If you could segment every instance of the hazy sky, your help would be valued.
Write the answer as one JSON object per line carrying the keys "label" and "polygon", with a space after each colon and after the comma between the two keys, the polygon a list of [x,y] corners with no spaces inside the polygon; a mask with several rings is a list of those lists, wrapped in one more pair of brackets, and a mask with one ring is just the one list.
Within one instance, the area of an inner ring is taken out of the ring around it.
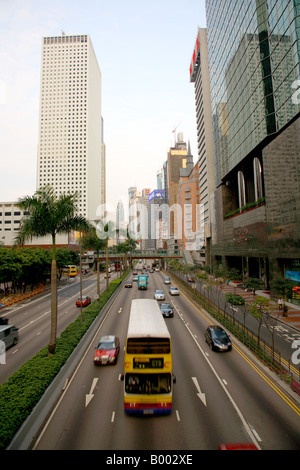
{"label": "hazy sky", "polygon": [[190,140],[195,162],[197,157],[194,85],[189,82],[189,68],[196,39],[198,27],[206,27],[205,0],[126,0],[9,0],[0,0],[0,28],[1,32],[0,63],[0,145],[1,171],[0,202],[16,201],[20,197],[34,194],[36,185],[41,48],[42,36],[60,35],[63,31],[67,34],[90,34],[102,75],[102,114],[104,121],[104,139],[106,146],[107,172],[107,202],[114,205],[120,198],[126,198],[129,186],[137,186],[139,190],[146,188],[156,189],[156,173],[166,159],[168,149],[174,141],[174,128],[178,125],[177,132],[183,132],[186,141]]}

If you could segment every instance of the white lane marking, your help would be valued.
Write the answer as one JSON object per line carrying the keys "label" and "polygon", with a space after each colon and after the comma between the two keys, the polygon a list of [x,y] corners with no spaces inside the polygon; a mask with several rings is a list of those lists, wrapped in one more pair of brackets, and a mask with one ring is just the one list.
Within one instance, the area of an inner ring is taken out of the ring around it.
{"label": "white lane marking", "polygon": [[[257,438],[247,422],[239,408],[227,389],[226,388],[222,380],[219,376],[216,370],[204,351],[201,347],[191,330],[189,326],[185,323],[184,323],[188,331],[195,342],[198,348],[214,374],[224,391],[232,405],[236,411],[239,417],[242,422],[245,429],[251,439],[258,449],[260,449]],[[178,315],[182,318],[180,314]]]}
{"label": "white lane marking", "polygon": [[99,379],[98,378],[94,378],[93,380],[89,394],[86,394],[85,402],[85,406],[86,408],[94,396],[93,392]]}
{"label": "white lane marking", "polygon": [[204,405],[206,406],[206,398],[204,393],[202,392],[201,391],[198,381],[196,377],[192,377],[192,379],[196,388],[197,392],[197,395]]}

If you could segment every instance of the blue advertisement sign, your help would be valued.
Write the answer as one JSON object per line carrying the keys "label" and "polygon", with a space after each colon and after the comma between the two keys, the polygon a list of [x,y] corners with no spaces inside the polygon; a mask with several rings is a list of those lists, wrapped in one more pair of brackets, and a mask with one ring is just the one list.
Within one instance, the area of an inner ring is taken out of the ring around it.
{"label": "blue advertisement sign", "polygon": [[300,283],[300,271],[286,271],[286,278]]}
{"label": "blue advertisement sign", "polygon": [[161,199],[165,198],[165,190],[163,189],[159,189],[161,190],[155,190],[151,192],[148,198],[148,201],[150,201],[154,198],[161,198]]}

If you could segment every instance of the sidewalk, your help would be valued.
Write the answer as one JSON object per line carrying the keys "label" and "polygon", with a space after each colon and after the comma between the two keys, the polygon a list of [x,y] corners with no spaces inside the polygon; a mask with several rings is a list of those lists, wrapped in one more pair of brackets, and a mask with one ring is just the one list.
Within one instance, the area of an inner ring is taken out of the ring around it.
{"label": "sidewalk", "polygon": [[47,287],[43,285],[39,285],[39,286],[34,288],[33,290],[27,289],[25,293],[12,293],[8,295],[2,295],[0,298],[0,310],[5,307],[8,307],[20,302],[27,300],[31,298],[36,295],[43,293],[47,290]]}
{"label": "sidewalk", "polygon": [[[272,316],[278,320],[284,323],[297,329],[300,329],[300,305],[299,307],[289,302],[285,302],[285,305],[288,306],[288,316],[286,317],[283,316],[283,311],[278,309],[278,304],[274,301],[270,301],[270,304],[274,307]],[[222,291],[226,293],[231,293],[242,296],[248,304],[254,301],[255,297],[260,296],[270,298],[269,292],[263,291],[256,291],[255,295],[250,292],[246,292],[244,289],[238,288],[234,282],[230,282],[228,286],[222,287]]]}

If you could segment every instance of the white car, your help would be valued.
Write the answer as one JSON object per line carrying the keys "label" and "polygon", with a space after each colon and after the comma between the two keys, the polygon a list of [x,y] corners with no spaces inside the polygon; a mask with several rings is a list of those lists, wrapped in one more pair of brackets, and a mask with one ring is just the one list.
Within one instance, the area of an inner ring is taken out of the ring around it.
{"label": "white car", "polygon": [[170,295],[179,295],[179,289],[176,287],[171,286],[169,290]]}
{"label": "white car", "polygon": [[164,284],[170,284],[171,282],[170,277],[165,277],[164,280]]}
{"label": "white car", "polygon": [[154,294],[155,301],[156,300],[165,300],[165,296],[163,291],[161,290],[156,290]]}

